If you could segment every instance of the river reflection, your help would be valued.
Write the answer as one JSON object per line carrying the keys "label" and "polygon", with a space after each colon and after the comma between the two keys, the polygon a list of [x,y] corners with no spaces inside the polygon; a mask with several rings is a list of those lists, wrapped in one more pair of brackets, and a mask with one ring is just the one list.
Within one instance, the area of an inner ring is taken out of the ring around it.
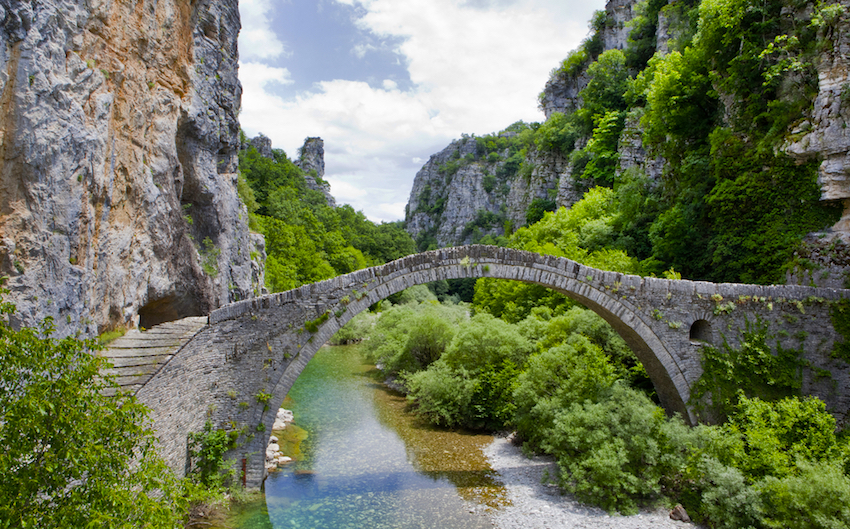
{"label": "river reflection", "polygon": [[313,528],[416,528],[420,527],[465,528],[493,527],[480,512],[504,503],[504,495],[481,450],[492,441],[492,436],[436,429],[405,412],[406,398],[377,383],[374,368],[364,362],[356,346],[322,348],[310,362],[291,390],[286,405],[294,411],[297,428],[277,436],[299,439],[299,427],[308,433],[300,445],[301,458],[268,478],[265,486],[266,506],[243,514],[237,526],[244,529],[308,527]]}

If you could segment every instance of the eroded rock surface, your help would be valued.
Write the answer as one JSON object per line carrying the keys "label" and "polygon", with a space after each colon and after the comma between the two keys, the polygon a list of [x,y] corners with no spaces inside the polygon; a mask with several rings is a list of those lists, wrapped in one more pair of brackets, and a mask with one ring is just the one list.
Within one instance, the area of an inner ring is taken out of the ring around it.
{"label": "eroded rock surface", "polygon": [[237,0],[141,0],[133,3],[102,0],[0,0],[0,274],[9,276],[8,286],[19,311],[19,323],[30,324],[51,315],[61,335],[80,330],[89,336],[118,326],[149,325],[186,316],[205,314],[221,304],[249,297],[261,289],[252,265],[247,216],[235,192],[241,88],[237,76],[237,37],[240,26]]}
{"label": "eroded rock surface", "polygon": [[832,48],[823,54],[817,64],[818,74],[818,92],[810,118],[802,120],[792,132],[792,137],[785,148],[785,152],[802,161],[821,159],[818,182],[821,186],[821,196],[823,200],[844,202],[844,213],[840,221],[833,227],[833,231],[846,238],[850,237],[850,130],[847,125],[850,120],[850,76],[850,33],[840,30],[846,28],[850,15],[850,1],[843,0],[844,12],[836,26],[823,29],[821,36],[832,43]]}

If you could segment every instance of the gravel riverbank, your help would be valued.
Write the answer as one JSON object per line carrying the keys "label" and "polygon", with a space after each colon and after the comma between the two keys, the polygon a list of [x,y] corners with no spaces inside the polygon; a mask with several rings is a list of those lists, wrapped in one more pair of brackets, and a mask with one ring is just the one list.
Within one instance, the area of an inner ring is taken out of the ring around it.
{"label": "gravel riverbank", "polygon": [[569,495],[561,495],[557,486],[542,484],[543,474],[555,475],[557,467],[551,458],[541,457],[528,458],[506,438],[498,437],[484,450],[493,470],[497,471],[506,489],[511,505],[488,513],[495,527],[502,529],[538,529],[569,528],[596,529],[698,529],[698,525],[671,520],[666,509],[629,516],[610,515],[602,509],[581,504]]}

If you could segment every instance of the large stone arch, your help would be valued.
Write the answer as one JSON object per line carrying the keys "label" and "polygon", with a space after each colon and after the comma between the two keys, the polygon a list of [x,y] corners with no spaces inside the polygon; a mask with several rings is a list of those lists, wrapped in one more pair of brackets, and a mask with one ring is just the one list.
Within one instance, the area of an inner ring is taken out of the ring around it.
{"label": "large stone arch", "polygon": [[[538,284],[565,294],[603,317],[626,341],[644,365],[665,408],[695,423],[695,417],[688,405],[692,383],[700,376],[699,347],[712,339],[691,342],[689,330],[695,321],[712,320],[732,328],[729,314],[716,311],[717,300],[734,295],[741,299],[788,292],[788,287],[762,287],[654,279],[597,270],[563,258],[498,247],[472,246],[429,251],[290,291],[228,305],[210,314],[208,325],[138,392],[141,399],[151,406],[166,458],[178,470],[186,468],[186,434],[200,430],[208,418],[218,427],[240,430],[242,445],[230,454],[238,466],[243,465],[246,486],[259,486],[265,476],[263,456],[270,435],[276,409],[316,351],[344,324],[374,303],[408,287],[442,279],[491,277]],[[797,294],[841,296],[818,289],[805,289]]]}

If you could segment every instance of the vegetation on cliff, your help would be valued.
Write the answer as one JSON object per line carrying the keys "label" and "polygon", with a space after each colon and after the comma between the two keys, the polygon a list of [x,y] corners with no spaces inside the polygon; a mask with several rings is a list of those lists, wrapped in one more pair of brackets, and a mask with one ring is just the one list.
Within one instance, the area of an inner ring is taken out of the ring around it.
{"label": "vegetation on cliff", "polygon": [[[779,283],[804,235],[831,227],[841,215],[841,204],[821,202],[817,179],[819,159],[788,156],[784,151],[810,124],[813,102],[818,92],[817,64],[825,59],[847,17],[842,4],[825,2],[714,0],[669,3],[659,0],[647,0],[637,5],[626,48],[604,50],[601,36],[611,29],[609,15],[600,11],[591,23],[592,35],[552,73],[552,79],[578,90],[575,109],[570,102],[539,124],[514,124],[500,135],[472,138],[487,149],[473,160],[457,160],[458,165],[508,153],[491,185],[497,189],[535,169],[532,154],[552,153],[569,161],[560,185],[579,197],[595,186],[613,188],[622,199],[610,204],[615,233],[607,246],[623,250],[640,261],[642,271],[658,274],[673,267],[687,278],[722,282]],[[525,220],[531,225],[556,203],[530,202]],[[503,219],[483,219],[463,232],[468,236],[476,227],[504,227]],[[659,16],[666,20],[664,49],[657,51]],[[420,250],[434,245],[433,234],[421,233],[418,241]],[[647,153],[643,161],[630,159],[626,165],[619,158],[636,150]]]}

